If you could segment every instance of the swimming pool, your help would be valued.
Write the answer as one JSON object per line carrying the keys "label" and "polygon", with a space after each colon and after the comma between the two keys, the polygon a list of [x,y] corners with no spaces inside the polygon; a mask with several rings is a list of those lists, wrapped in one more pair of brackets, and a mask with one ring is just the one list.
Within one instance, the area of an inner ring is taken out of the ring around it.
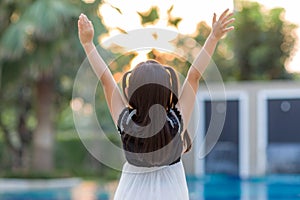
{"label": "swimming pool", "polygon": [[187,177],[190,194],[190,200],[215,200],[219,199],[226,200],[290,200],[300,200],[300,175],[272,175],[262,178],[254,178],[247,180],[242,180],[237,177],[230,176],[224,175],[207,175],[204,177],[199,178],[193,177]]}
{"label": "swimming pool", "polygon": [[[242,180],[237,177],[224,175],[205,175],[207,176],[196,178],[198,177],[188,176],[187,179],[190,195],[190,200],[300,200],[300,175],[272,175],[262,178],[255,178],[248,180]],[[76,199],[72,190],[72,188],[52,188],[44,190],[39,189],[15,191],[1,192],[0,197],[1,200],[71,200]],[[108,192],[101,190],[97,190],[93,196],[93,200],[109,200],[110,196]]]}
{"label": "swimming pool", "polygon": [[43,190],[39,189],[30,190],[22,191],[18,191],[12,192],[12,191],[0,194],[0,200],[73,200],[77,199],[80,200],[85,199],[92,200],[109,200],[110,195],[106,192],[101,191],[97,192],[91,197],[90,194],[87,194],[88,198],[83,197],[86,194],[79,195],[82,197],[75,197],[72,190],[73,189],[67,188],[63,189],[47,189]]}

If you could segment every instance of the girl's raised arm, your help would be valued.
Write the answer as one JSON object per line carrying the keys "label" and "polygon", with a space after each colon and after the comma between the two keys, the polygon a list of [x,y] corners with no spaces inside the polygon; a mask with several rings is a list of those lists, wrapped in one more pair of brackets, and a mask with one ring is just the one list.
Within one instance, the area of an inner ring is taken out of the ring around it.
{"label": "girl's raised arm", "polygon": [[230,17],[232,17],[233,13],[228,14],[229,9],[226,9],[221,15],[218,20],[216,14],[214,14],[213,19],[212,26],[212,30],[210,34],[200,52],[196,58],[193,62],[187,74],[187,76],[184,82],[181,93],[179,97],[178,106],[181,112],[183,118],[184,126],[184,130],[186,129],[193,111],[195,101],[200,79],[205,70],[209,63],[214,52],[216,46],[219,40],[228,32],[234,29],[234,26],[229,26],[235,19]]}
{"label": "girl's raised arm", "polygon": [[78,32],[80,41],[85,51],[89,61],[95,73],[100,80],[104,90],[106,100],[112,117],[115,124],[117,124],[117,122],[119,115],[124,108],[125,104],[123,100],[123,97],[108,67],[99,54],[93,42],[94,33],[94,29],[91,21],[83,14],[80,14],[78,21]]}

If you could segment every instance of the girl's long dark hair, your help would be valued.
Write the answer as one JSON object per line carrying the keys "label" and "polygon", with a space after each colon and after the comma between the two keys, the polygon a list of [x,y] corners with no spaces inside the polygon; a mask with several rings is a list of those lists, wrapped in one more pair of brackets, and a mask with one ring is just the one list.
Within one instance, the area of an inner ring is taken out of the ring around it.
{"label": "girl's long dark hair", "polygon": [[[145,126],[150,123],[159,123],[160,121],[166,119],[159,119],[166,116],[155,116],[156,120],[151,120],[149,114],[150,108],[154,105],[158,104],[166,110],[164,111],[175,110],[177,109],[175,107],[178,101],[178,92],[179,84],[177,75],[172,67],[162,65],[154,60],[148,60],[148,61],[139,63],[133,70],[125,73],[123,77],[122,84],[123,92],[128,102],[131,109],[135,109],[136,113],[132,119],[137,124],[140,126]],[[174,139],[174,134],[170,128],[167,121],[166,122],[162,129],[151,137],[143,138],[143,143],[140,138],[125,133],[123,144],[125,147],[131,145],[131,149],[134,149],[133,152],[140,153],[148,153],[162,148]],[[184,152],[188,152],[191,148],[191,139],[187,131],[184,131],[182,139],[182,145],[184,149]],[[134,145],[132,148],[132,142]]]}

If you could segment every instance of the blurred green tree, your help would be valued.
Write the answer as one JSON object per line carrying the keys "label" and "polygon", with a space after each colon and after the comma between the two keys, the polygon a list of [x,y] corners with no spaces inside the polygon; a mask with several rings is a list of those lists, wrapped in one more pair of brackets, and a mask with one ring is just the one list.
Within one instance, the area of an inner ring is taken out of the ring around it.
{"label": "blurred green tree", "polygon": [[284,18],[285,12],[284,8],[275,8],[268,10],[258,3],[253,2],[241,1],[241,9],[235,13],[235,29],[230,36],[227,41],[231,40],[233,42],[230,45],[233,50],[235,59],[234,66],[238,72],[237,77],[238,80],[261,80],[284,79],[290,79],[293,77],[287,71],[285,67],[295,50],[295,45],[297,38],[295,31],[297,27],[296,25],[288,21]]}
{"label": "blurred green tree", "polygon": [[[27,149],[32,137],[32,128],[30,124],[34,124],[30,117],[32,108],[31,92],[31,86],[26,77],[21,74],[23,64],[21,61],[13,59],[8,59],[4,57],[4,50],[1,46],[0,67],[0,130],[3,134],[3,138],[8,149],[3,154],[6,159],[2,159],[1,167],[16,169],[21,168],[25,163],[24,159]],[[17,21],[20,13],[25,11],[26,5],[30,2],[26,1],[19,2],[15,1],[0,1],[0,36],[1,40],[8,27],[13,23]],[[15,45],[18,43],[17,38],[15,38]],[[6,163],[5,160],[9,160]]]}
{"label": "blurred green tree", "polygon": [[[15,115],[22,119],[29,132],[33,132],[33,168],[39,171],[50,171],[54,168],[53,156],[54,138],[55,134],[54,121],[57,110],[62,103],[69,102],[71,98],[72,84],[64,84],[71,81],[84,57],[84,53],[78,39],[77,30],[77,18],[81,12],[86,12],[95,25],[96,35],[106,31],[97,13],[100,0],[96,0],[88,4],[82,1],[64,0],[27,0],[25,1],[1,1],[1,8],[6,12],[1,12],[3,23],[1,23],[0,48],[2,83],[0,92],[2,97],[7,94],[8,84],[14,89],[20,88],[17,90],[12,90],[11,100],[14,99],[14,105],[22,106],[24,104],[20,98],[21,104],[16,104],[16,100],[20,95],[22,88],[26,87],[30,95],[28,102],[31,106],[24,105],[23,107],[32,108],[34,111],[35,124],[30,131],[28,127],[28,118],[19,111],[24,110],[28,113],[28,109],[20,108],[16,107]],[[0,120],[0,124],[11,149],[22,151],[21,145],[17,145],[13,144],[12,133],[21,131],[13,127],[9,127],[5,125],[5,120]],[[60,95],[62,91],[68,91],[69,95]],[[23,91],[21,96],[28,98]]]}

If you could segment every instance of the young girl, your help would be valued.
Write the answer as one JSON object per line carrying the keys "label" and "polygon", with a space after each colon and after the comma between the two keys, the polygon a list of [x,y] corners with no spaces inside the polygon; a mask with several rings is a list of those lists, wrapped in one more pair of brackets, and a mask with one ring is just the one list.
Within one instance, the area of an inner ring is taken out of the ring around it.
{"label": "young girl", "polygon": [[153,60],[148,60],[137,65],[133,70],[126,73],[123,77],[123,97],[108,67],[102,59],[93,43],[94,31],[91,21],[83,14],[79,15],[78,25],[80,41],[85,51],[94,71],[100,80],[104,90],[106,99],[112,118],[118,129],[123,145],[125,155],[127,162],[124,164],[121,177],[114,199],[119,200],[184,200],[189,199],[187,186],[184,169],[181,159],[182,154],[188,151],[191,147],[191,141],[186,131],[193,109],[200,78],[205,69],[209,63],[218,41],[228,32],[234,29],[230,26],[234,19],[228,9],[221,14],[218,20],[215,13],[213,17],[212,30],[202,49],[190,68],[184,82],[180,93],[178,93],[178,80],[175,72],[171,67],[165,66]]}

